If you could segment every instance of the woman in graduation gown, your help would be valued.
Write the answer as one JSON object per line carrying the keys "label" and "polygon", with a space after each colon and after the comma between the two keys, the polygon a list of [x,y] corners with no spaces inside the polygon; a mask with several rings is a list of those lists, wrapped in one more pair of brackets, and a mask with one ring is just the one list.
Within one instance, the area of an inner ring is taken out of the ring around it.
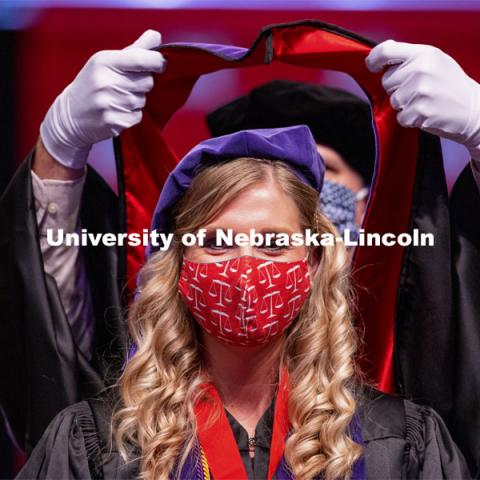
{"label": "woman in graduation gown", "polygon": [[[138,294],[129,311],[129,332],[137,349],[127,363],[117,386],[98,399],[80,402],[62,411],[52,422],[17,478],[211,478],[218,479],[407,478],[450,479],[471,478],[462,456],[435,411],[363,386],[354,368],[357,339],[352,320],[352,298],[349,277],[349,257],[341,241],[327,246],[286,245],[277,239],[234,244],[216,241],[218,230],[248,235],[251,229],[264,234],[303,234],[307,228],[314,233],[335,235],[335,229],[318,207],[325,169],[310,130],[305,125],[286,128],[242,131],[205,141],[193,148],[170,174],[160,196],[152,221],[152,230],[175,234],[171,247],[150,246],[149,257],[140,274]],[[198,234],[205,230],[205,239],[187,247],[181,240],[185,234]]]}

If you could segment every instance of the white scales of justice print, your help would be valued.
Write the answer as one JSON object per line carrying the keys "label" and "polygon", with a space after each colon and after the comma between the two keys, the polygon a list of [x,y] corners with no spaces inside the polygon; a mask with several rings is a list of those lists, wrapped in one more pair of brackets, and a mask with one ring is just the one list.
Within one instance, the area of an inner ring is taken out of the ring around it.
{"label": "white scales of justice print", "polygon": [[[245,345],[249,336],[259,337],[258,344],[268,341],[269,337],[288,327],[292,319],[297,315],[310,288],[308,273],[305,275],[299,262],[277,262],[252,258],[250,262],[240,264],[242,256],[225,262],[203,263],[185,262],[190,274],[187,297],[195,311],[195,315],[207,332],[213,334],[212,326],[223,340],[231,342],[228,337],[234,330],[239,337],[245,338]],[[282,274],[282,265],[292,265]],[[288,300],[284,300],[281,292],[288,293]],[[206,317],[206,311],[210,311],[210,322]],[[210,283],[205,282],[205,278],[211,278]],[[257,264],[256,269],[248,263]],[[245,270],[238,275],[239,268]],[[261,332],[256,331],[260,328]]]}

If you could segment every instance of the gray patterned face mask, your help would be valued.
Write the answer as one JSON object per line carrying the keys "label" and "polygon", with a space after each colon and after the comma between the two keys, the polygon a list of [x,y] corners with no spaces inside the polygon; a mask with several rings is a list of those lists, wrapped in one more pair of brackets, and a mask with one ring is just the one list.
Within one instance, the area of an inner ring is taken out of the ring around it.
{"label": "gray patterned face mask", "polygon": [[356,203],[368,194],[368,189],[363,189],[356,194],[351,189],[332,181],[325,180],[321,191],[320,200],[321,208],[324,213],[335,226],[342,236],[347,228],[350,232],[350,240],[358,240],[358,228],[355,222],[356,210]]}

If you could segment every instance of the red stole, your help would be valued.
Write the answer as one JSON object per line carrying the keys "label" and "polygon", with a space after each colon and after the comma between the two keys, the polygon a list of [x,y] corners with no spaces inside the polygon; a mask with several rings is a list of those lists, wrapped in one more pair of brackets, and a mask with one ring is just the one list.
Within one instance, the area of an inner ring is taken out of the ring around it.
{"label": "red stole", "polygon": [[[215,480],[248,480],[238,447],[225,412],[219,393],[212,383],[204,385],[205,393],[205,399],[195,404],[195,411],[198,429],[198,437],[207,459],[208,464]],[[268,480],[272,479],[284,453],[285,441],[289,429],[288,414],[288,375],[285,368],[281,375],[279,386],[275,402],[274,419],[268,473]]]}

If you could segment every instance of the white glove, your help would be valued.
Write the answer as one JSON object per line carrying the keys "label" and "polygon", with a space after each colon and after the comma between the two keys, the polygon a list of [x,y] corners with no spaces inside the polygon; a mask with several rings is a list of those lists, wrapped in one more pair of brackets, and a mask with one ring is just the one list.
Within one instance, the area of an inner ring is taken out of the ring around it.
{"label": "white glove", "polygon": [[122,130],[140,122],[142,117],[142,109],[145,105],[147,92],[151,90],[154,84],[152,72],[159,73],[163,71],[166,62],[163,56],[158,52],[150,50],[158,47],[161,43],[161,34],[149,29],[141,35],[133,44],[122,50],[107,50],[98,52],[90,58],[76,77],[54,101],[40,127],[41,139],[48,152],[60,163],[67,167],[79,169],[84,167],[91,147],[94,143],[119,135]]}
{"label": "white glove", "polygon": [[373,72],[380,72],[384,67],[388,67],[382,78],[382,84],[390,98],[390,102],[393,108],[398,111],[397,118],[399,124],[405,127],[416,127],[439,136],[451,139],[466,146],[473,158],[480,159],[480,85],[467,75],[453,58],[437,48],[426,45],[403,43],[388,40],[374,47],[366,59],[367,68]]}

